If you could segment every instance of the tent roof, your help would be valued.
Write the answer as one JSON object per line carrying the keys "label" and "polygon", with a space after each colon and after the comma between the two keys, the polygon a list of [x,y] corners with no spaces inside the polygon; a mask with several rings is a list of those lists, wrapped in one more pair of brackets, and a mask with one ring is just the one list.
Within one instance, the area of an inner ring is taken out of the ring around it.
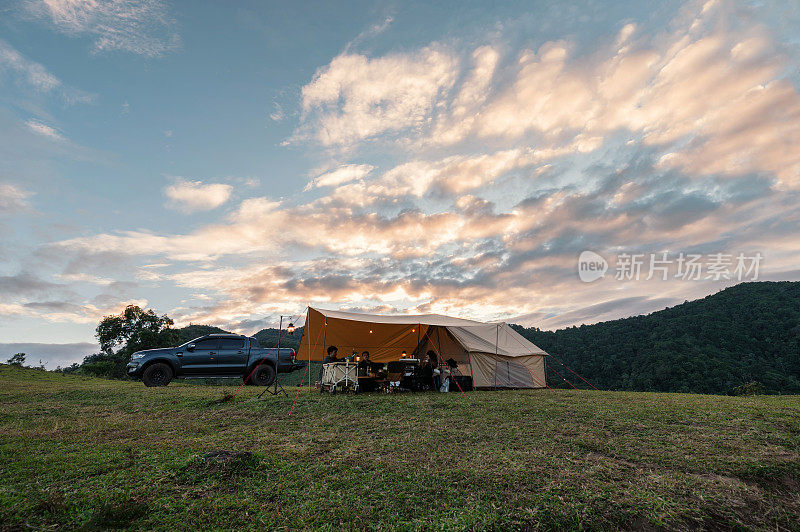
{"label": "tent roof", "polygon": [[521,335],[504,322],[487,323],[435,314],[415,315],[380,315],[309,308],[328,318],[375,324],[400,325],[421,325],[445,327],[468,352],[496,353],[504,356],[515,357],[533,355],[546,355],[547,353]]}
{"label": "tent roof", "polygon": [[312,308],[314,310],[329,318],[371,323],[396,324],[414,325],[449,326],[485,325],[486,323],[436,314],[406,315],[384,315],[328,310]]}

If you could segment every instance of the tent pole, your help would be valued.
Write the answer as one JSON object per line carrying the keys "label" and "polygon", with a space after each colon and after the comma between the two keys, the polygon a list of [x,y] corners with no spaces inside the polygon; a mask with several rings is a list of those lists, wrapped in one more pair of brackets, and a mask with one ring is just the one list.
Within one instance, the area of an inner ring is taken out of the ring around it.
{"label": "tent pole", "polygon": [[496,392],[497,386],[497,380],[498,358],[498,354],[499,332],[499,325],[496,325],[496,344],[495,357],[494,380],[494,388]]}
{"label": "tent pole", "polygon": [[326,355],[326,346],[327,342],[326,338],[327,332],[327,318],[326,316],[324,320],[323,339],[323,347],[322,345],[323,352],[322,354],[323,360]]}
{"label": "tent pole", "polygon": [[305,327],[308,331],[308,356],[309,378],[309,392],[311,392],[311,381],[312,377],[311,370],[310,365],[311,367],[311,342],[310,338],[311,334],[310,323],[310,315],[311,317],[310,310],[311,310],[310,306],[307,309],[307,317]]}

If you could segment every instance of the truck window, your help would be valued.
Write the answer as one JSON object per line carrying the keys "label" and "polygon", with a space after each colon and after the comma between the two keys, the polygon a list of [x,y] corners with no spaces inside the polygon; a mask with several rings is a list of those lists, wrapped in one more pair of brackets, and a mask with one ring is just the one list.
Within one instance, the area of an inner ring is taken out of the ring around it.
{"label": "truck window", "polygon": [[215,338],[209,338],[203,339],[195,342],[195,350],[215,350],[218,348],[218,344],[219,340]]}
{"label": "truck window", "polygon": [[220,349],[226,349],[231,350],[235,349],[239,350],[244,348],[244,338],[222,338],[221,341],[221,345]]}

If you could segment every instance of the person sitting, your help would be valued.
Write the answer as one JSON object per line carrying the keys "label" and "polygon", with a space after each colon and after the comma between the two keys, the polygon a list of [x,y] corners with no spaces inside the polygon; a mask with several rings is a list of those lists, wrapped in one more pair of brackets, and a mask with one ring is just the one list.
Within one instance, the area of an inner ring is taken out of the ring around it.
{"label": "person sitting", "polygon": [[322,362],[323,364],[320,368],[319,375],[319,381],[322,382],[323,373],[323,369],[324,364],[330,363],[339,362],[338,355],[338,348],[332,345],[327,348],[327,355],[324,357]]}
{"label": "person sitting", "polygon": [[365,373],[369,372],[371,366],[370,355],[368,351],[363,351],[360,357],[360,360],[358,364],[358,368]]}
{"label": "person sitting", "polygon": [[338,357],[338,348],[332,345],[327,348],[327,356],[323,359],[323,363],[331,363],[340,362],[340,359]]}
{"label": "person sitting", "polygon": [[432,349],[427,352],[428,361],[430,365],[431,371],[432,388],[434,391],[438,390],[441,386],[441,371],[439,367],[438,358],[436,354]]}
{"label": "person sitting", "polygon": [[433,378],[434,374],[434,369],[429,359],[424,361],[420,367],[420,384],[422,385],[422,389],[434,389],[434,382]]}

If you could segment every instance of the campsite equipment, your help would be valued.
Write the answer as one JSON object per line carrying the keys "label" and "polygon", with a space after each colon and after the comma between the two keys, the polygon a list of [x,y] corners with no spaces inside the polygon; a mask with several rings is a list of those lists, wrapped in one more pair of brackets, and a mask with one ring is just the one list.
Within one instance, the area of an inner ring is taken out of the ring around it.
{"label": "campsite equipment", "polygon": [[337,391],[358,391],[358,386],[357,365],[351,364],[348,358],[345,363],[327,363],[323,365],[323,374],[320,387],[320,392],[327,391],[331,393],[337,393]]}
{"label": "campsite equipment", "polygon": [[[548,354],[519,334],[506,323],[487,323],[433,314],[421,315],[376,315],[318,309],[309,306],[297,358],[306,361],[322,361],[327,345],[337,345],[340,350],[369,351],[372,362],[408,362],[412,360],[425,360],[429,351],[436,352],[439,368],[446,368],[444,361],[456,363],[454,375],[464,378],[450,381],[461,389],[462,382],[478,388],[545,388],[545,358]],[[388,382],[400,382],[403,369],[390,365]]]}
{"label": "campsite equipment", "polygon": [[[295,329],[294,325],[291,320],[292,316],[288,316],[280,315],[277,345],[278,350],[280,350],[280,343],[284,334],[287,334],[293,336]],[[265,393],[269,393],[271,395],[278,395],[282,392],[285,396],[289,396],[276,376],[274,380],[272,390],[268,387],[256,397],[260,399]],[[284,317],[290,318],[289,324],[285,333],[282,333],[283,328],[282,323]]]}

